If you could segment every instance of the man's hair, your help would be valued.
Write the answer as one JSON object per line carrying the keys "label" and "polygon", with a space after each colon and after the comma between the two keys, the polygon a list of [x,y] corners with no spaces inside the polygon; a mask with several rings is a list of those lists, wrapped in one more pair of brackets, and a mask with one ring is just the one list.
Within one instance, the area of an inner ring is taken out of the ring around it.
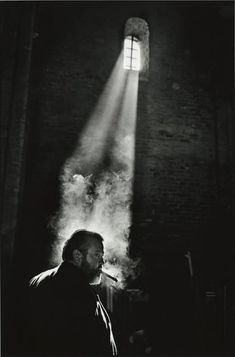
{"label": "man's hair", "polygon": [[100,234],[93,232],[85,230],[76,230],[67,241],[65,241],[63,248],[62,254],[62,258],[64,261],[67,260],[71,260],[73,256],[72,255],[72,254],[75,249],[82,250],[86,250],[93,241],[95,240],[101,243],[102,245],[103,240],[102,236]]}

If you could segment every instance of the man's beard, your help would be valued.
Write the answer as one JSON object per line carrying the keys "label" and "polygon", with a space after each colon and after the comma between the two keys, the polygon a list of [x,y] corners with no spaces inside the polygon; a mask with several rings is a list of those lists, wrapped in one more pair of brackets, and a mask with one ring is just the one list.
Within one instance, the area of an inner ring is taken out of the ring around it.
{"label": "man's beard", "polygon": [[101,275],[101,266],[95,269],[91,268],[89,264],[85,259],[82,263],[81,267],[85,273],[89,281],[89,283],[94,284],[98,284],[100,283]]}

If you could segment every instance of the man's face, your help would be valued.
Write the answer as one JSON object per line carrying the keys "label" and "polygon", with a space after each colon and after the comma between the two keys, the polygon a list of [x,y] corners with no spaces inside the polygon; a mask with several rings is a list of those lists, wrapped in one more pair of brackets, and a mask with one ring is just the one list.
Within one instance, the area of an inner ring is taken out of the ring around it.
{"label": "man's face", "polygon": [[88,277],[90,283],[97,284],[100,282],[101,272],[102,265],[104,264],[103,257],[104,253],[103,244],[98,241],[94,239],[89,245],[85,252],[83,254],[83,260],[81,266],[81,267]]}

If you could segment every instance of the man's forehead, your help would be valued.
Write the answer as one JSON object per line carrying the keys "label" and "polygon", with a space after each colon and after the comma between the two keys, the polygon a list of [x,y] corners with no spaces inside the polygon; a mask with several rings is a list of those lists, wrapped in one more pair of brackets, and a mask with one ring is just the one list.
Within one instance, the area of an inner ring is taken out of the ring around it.
{"label": "man's forehead", "polygon": [[88,250],[89,248],[96,251],[102,251],[103,253],[104,248],[103,243],[97,240],[97,239],[93,239],[89,242],[88,246]]}

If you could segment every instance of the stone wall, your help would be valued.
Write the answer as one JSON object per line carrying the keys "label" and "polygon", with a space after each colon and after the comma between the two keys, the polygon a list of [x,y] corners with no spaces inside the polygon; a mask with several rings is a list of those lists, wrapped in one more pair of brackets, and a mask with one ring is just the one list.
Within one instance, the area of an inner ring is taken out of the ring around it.
{"label": "stone wall", "polygon": [[[145,282],[138,282],[152,292],[152,302],[156,297],[151,281],[155,273],[166,288],[165,295],[170,296],[180,290],[174,301],[179,300],[183,309],[186,288],[182,274],[186,274],[186,264],[185,253],[190,250],[199,284],[197,288],[200,292],[226,286],[231,300],[232,283],[234,188],[233,62],[233,3],[217,2],[124,2],[38,2],[34,4],[1,4],[2,9],[4,46],[4,69],[1,84],[1,127],[2,131],[1,154],[1,179],[3,196],[1,229],[6,277],[11,270],[7,268],[13,265],[13,278],[20,289],[28,278],[48,266],[48,257],[54,237],[49,223],[60,207],[61,191],[60,174],[66,159],[70,157],[120,54],[126,20],[131,17],[141,17],[150,25],[148,81],[139,81],[133,211],[133,225],[131,231],[133,254],[140,254],[149,269]],[[172,308],[175,323],[178,319],[176,301]],[[7,312],[11,311],[10,299],[4,298],[9,303],[4,318],[9,321]],[[219,331],[212,330],[216,341]],[[163,307],[168,312],[168,302]],[[160,312],[153,309],[153,315]]]}
{"label": "stone wall", "polygon": [[[138,102],[133,223],[133,232],[138,231],[148,240],[157,240],[157,231],[167,231],[167,239],[187,239],[186,247],[201,240],[201,231],[213,226],[221,209],[231,211],[231,160],[232,147],[231,130],[232,113],[230,104],[232,83],[229,74],[232,68],[230,59],[232,44],[231,19],[222,4],[195,5],[175,3],[71,3],[37,3],[34,33],[30,87],[30,102],[28,108],[29,136],[25,155],[26,163],[24,192],[18,242],[19,253],[22,245],[22,236],[32,243],[33,261],[43,262],[50,240],[47,224],[59,208],[60,194],[59,176],[65,160],[70,156],[112,70],[121,49],[125,22],[129,17],[136,16],[142,17],[148,22],[150,31],[150,60],[148,81],[140,81]],[[228,57],[228,63],[224,64],[224,57]],[[223,44],[226,37],[227,45]]]}

